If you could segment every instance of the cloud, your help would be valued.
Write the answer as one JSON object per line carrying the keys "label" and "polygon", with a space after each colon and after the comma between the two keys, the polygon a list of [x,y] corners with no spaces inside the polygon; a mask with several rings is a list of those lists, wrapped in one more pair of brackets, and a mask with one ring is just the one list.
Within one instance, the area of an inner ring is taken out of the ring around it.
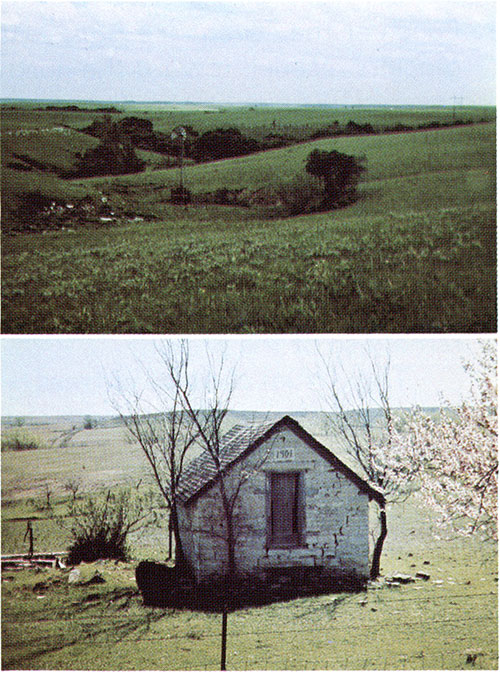
{"label": "cloud", "polygon": [[[371,102],[383,102],[384,91],[408,89],[408,99],[418,100],[418,93],[409,90],[416,69],[424,90],[426,76],[434,80],[437,69],[445,79],[452,63],[460,64],[460,78],[473,97],[475,89],[491,90],[490,102],[494,102],[494,83],[490,74],[480,83],[477,74],[493,72],[495,59],[495,2],[468,0],[371,1],[364,0],[319,2],[106,2],[102,1],[72,2],[51,0],[47,2],[3,2],[3,50],[5,94],[41,98],[42,87],[51,81],[52,97],[106,98],[110,89],[122,98],[138,98],[136,72],[141,72],[140,95],[149,99],[176,98],[172,83],[165,84],[165,71],[176,72],[176,86],[182,99],[207,97],[220,102],[231,92],[231,100],[260,100],[274,91],[285,102],[320,102],[319,96],[329,85],[325,78],[334,75],[342,91],[360,91],[369,71],[382,81],[381,100]],[[25,60],[25,75],[20,74],[19,61]],[[171,63],[181,63],[185,71],[174,68]],[[300,99],[300,91],[315,99]],[[79,76],[87,66],[87,77]]]}

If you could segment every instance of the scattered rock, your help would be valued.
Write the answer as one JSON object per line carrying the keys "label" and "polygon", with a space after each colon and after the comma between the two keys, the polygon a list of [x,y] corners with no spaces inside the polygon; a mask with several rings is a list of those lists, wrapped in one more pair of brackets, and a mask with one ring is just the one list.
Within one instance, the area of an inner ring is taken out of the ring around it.
{"label": "scattered rock", "polygon": [[390,578],[389,579],[393,582],[401,584],[408,584],[414,582],[415,582],[415,578],[412,576],[399,573],[394,575]]}
{"label": "scattered rock", "polygon": [[81,572],[79,569],[75,568],[71,570],[68,576],[68,583],[71,584],[75,584],[79,582],[81,577]]}
{"label": "scattered rock", "polygon": [[430,579],[430,574],[426,573],[422,571],[418,571],[416,574],[416,578],[419,579],[424,580],[426,581]]}
{"label": "scattered rock", "polygon": [[89,585],[100,584],[105,583],[105,580],[101,574],[97,569],[94,574],[91,578],[86,581],[82,582],[83,585]]}
{"label": "scattered rock", "polygon": [[401,583],[399,582],[395,582],[389,579],[386,579],[385,581],[387,586],[392,587],[400,587],[401,585]]}

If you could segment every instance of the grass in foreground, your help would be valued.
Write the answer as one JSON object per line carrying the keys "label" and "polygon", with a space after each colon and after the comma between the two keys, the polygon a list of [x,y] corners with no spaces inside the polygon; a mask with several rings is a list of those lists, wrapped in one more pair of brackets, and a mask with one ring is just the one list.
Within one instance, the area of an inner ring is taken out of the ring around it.
{"label": "grass in foreground", "polygon": [[[231,670],[358,669],[496,669],[498,661],[497,579],[496,548],[493,544],[479,545],[475,540],[436,541],[431,538],[422,513],[406,502],[389,512],[389,534],[382,562],[384,573],[427,571],[431,579],[393,588],[386,586],[355,594],[342,593],[307,597],[256,608],[241,609],[229,614],[227,664]],[[183,670],[218,669],[220,658],[221,616],[197,611],[144,608],[136,589],[133,564],[102,562],[81,567],[81,585],[69,585],[66,572],[56,570],[4,572],[2,586],[2,664],[4,669]],[[106,582],[98,584],[90,583],[97,569]]]}
{"label": "grass in foreground", "polygon": [[493,332],[496,324],[495,287],[495,208],[486,207],[442,209],[429,212],[343,219],[342,214],[325,214],[286,220],[241,222],[230,225],[221,220],[207,224],[185,220],[119,227],[111,230],[81,232],[76,236],[66,232],[10,238],[4,243],[3,284],[3,333],[100,333],[355,332]]}

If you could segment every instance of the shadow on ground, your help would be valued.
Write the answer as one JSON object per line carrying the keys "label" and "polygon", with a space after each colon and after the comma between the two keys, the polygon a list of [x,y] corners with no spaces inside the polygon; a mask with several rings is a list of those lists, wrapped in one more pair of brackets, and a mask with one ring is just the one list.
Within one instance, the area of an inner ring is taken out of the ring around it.
{"label": "shadow on ground", "polygon": [[169,607],[218,612],[225,609],[230,610],[267,605],[276,602],[281,602],[298,598],[336,593],[351,593],[363,591],[366,585],[356,577],[333,578],[320,568],[293,568],[273,569],[269,571],[265,580],[239,578],[224,582],[219,581],[203,585],[196,584],[193,577],[187,572],[166,564],[147,561],[142,561],[136,568],[136,580],[145,605],[156,607]]}

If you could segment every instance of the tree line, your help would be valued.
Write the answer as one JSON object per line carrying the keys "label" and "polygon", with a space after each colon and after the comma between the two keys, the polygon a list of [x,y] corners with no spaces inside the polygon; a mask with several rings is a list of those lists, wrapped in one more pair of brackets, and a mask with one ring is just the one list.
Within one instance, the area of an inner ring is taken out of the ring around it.
{"label": "tree line", "polygon": [[[344,207],[355,200],[360,177],[365,168],[362,158],[341,153],[335,150],[329,152],[315,149],[311,152],[306,161],[305,169],[307,174],[318,180],[293,179],[279,188],[278,197],[283,206],[281,214],[292,215]],[[165,151],[171,153],[179,151],[179,140],[154,132],[152,122],[130,116],[114,123],[109,116],[104,116],[85,130],[100,139],[100,144],[88,150],[78,158],[77,164],[70,176],[84,176],[135,173],[145,169],[145,163],[136,154],[135,147]],[[200,135],[190,127],[185,127],[186,135],[183,139],[184,153],[200,161],[229,158],[259,151],[263,147],[257,141],[246,137],[236,128],[227,128],[208,131]],[[183,203],[192,199],[192,194],[183,188],[181,199]],[[178,201],[176,189],[172,189],[172,201]],[[224,203],[227,195],[220,195]]]}
{"label": "tree line", "polygon": [[[287,127],[286,132],[281,132],[276,126],[270,126],[270,132],[259,140],[235,127],[221,127],[200,133],[190,125],[183,126],[186,132],[183,151],[186,158],[199,162],[242,156],[270,149],[277,149],[301,142],[323,138],[356,135],[370,135],[382,133],[403,132],[447,127],[456,125],[473,124],[472,120],[457,119],[452,121],[431,120],[414,126],[400,123],[380,127],[376,127],[369,123],[360,124],[350,120],[344,125],[335,120],[330,124],[312,131],[305,136],[301,133],[297,135]],[[167,133],[155,130],[151,121],[136,117],[126,117],[113,123],[109,115],[104,115],[82,131],[100,139],[108,135],[111,127],[122,138],[122,142],[129,141],[136,148],[176,156],[180,155],[180,144]]]}

